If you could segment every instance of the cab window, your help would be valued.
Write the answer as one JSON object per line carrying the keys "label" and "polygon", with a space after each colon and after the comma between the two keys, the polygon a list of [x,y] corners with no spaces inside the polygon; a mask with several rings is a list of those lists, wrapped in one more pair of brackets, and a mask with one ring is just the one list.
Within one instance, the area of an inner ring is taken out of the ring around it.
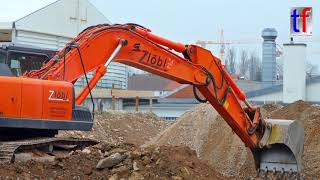
{"label": "cab window", "polygon": [[17,52],[11,51],[13,52],[9,52],[8,60],[8,64],[11,70],[14,75],[19,76],[23,75],[25,72],[33,70],[40,69],[48,59],[49,58],[45,55],[37,54],[25,53],[21,52]]}
{"label": "cab window", "polygon": [[2,51],[0,51],[0,63],[6,63],[5,59],[6,61],[6,52]]}

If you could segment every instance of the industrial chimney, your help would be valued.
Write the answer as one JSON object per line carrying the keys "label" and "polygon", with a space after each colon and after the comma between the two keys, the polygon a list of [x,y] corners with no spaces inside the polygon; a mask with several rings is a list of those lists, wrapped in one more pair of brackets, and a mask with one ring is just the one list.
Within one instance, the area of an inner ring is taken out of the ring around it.
{"label": "industrial chimney", "polygon": [[264,39],[263,44],[262,64],[262,77],[263,87],[267,87],[275,85],[276,81],[276,44],[275,40],[277,36],[277,32],[275,28],[264,28],[262,32],[262,38]]}
{"label": "industrial chimney", "polygon": [[284,49],[284,53],[283,80],[283,102],[286,103],[291,103],[298,100],[306,100],[306,44],[300,43],[295,43],[291,42],[291,43],[283,45]]}

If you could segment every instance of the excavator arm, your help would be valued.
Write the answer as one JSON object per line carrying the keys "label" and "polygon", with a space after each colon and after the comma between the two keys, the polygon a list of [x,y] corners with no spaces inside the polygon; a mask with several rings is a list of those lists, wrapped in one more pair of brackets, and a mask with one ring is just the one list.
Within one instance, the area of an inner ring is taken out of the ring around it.
{"label": "excavator arm", "polygon": [[[245,95],[238,87],[226,71],[218,58],[211,54],[211,52],[196,45],[186,45],[168,40],[153,34],[150,30],[138,25],[132,24],[117,25],[99,25],[87,28],[68,44],[53,58],[39,70],[34,70],[27,73],[25,77],[48,80],[65,81],[75,83],[77,79],[89,72],[94,71],[94,76],[76,99],[76,104],[80,105],[107,71],[107,67],[111,61],[128,65],[178,82],[182,84],[188,84],[193,85],[195,97],[202,102],[208,101],[222,117],[239,137],[243,141],[245,145],[251,149],[255,158],[257,168],[280,171],[300,171],[300,156],[303,150],[303,146],[296,147],[291,144],[301,143],[301,137],[303,142],[303,129],[296,121],[272,121],[263,119],[261,115],[259,107],[253,107],[247,101]],[[292,137],[291,129],[302,129],[302,133],[296,137]],[[282,156],[283,160],[273,159],[269,161],[270,151],[273,156]],[[272,147],[274,145],[277,149],[276,153]],[[277,126],[278,131],[274,130]]]}
{"label": "excavator arm", "polygon": [[[92,89],[97,81],[106,73],[108,60],[113,54],[112,61],[122,63],[178,82],[182,84],[193,84],[226,121],[244,142],[249,147],[257,147],[259,141],[262,137],[264,129],[264,123],[260,116],[259,110],[251,107],[247,109],[243,108],[235,91],[239,93],[240,97],[244,100],[243,93],[239,90],[225,70],[220,60],[212,55],[211,52],[195,45],[185,45],[167,40],[151,34],[148,30],[139,26],[131,25],[114,25],[112,26],[97,26],[82,33],[72,42],[57,54],[49,63],[58,62],[45,71],[46,66],[38,71],[32,71],[25,76],[30,77],[37,77],[41,79],[54,80],[62,80],[70,82],[74,82],[86,72],[95,71],[94,77],[89,86]],[[76,103],[81,104],[86,96],[89,89],[85,88],[83,92],[76,98]],[[172,52],[172,49],[184,56],[180,56]],[[44,73],[38,73],[39,71]]]}

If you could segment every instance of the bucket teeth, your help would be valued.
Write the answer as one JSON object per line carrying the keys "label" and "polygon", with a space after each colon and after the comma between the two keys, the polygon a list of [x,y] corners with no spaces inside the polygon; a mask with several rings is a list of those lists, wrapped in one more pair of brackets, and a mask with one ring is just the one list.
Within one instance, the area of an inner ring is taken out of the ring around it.
{"label": "bucket teeth", "polygon": [[267,167],[262,168],[264,169],[258,169],[257,172],[257,178],[265,180],[274,179],[281,180],[279,179],[292,180],[300,180],[300,177],[298,173],[293,171],[294,170],[286,171],[285,172],[284,168],[279,169],[273,168],[272,170]]}

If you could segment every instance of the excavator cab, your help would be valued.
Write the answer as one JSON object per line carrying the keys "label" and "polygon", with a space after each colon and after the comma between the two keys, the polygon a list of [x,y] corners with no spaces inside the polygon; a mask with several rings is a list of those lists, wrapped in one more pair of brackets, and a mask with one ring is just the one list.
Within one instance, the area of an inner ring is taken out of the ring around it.
{"label": "excavator cab", "polygon": [[48,61],[55,55],[56,51],[50,49],[46,49],[37,47],[30,46],[8,42],[3,42],[5,43],[0,43],[0,63],[5,64],[9,67],[13,75],[18,77],[23,75],[25,72],[39,69]]}
{"label": "excavator cab", "polygon": [[69,82],[59,81],[48,81],[21,77],[25,72],[39,69],[51,58],[55,55],[55,51],[28,46],[9,43],[2,43],[0,47],[0,87],[2,90],[0,97],[2,103],[0,105],[0,138],[4,136],[13,136],[18,137],[21,133],[21,137],[31,136],[52,136],[56,134],[58,130],[91,130],[93,123],[92,115],[88,108],[75,105],[75,94],[73,85]]}

